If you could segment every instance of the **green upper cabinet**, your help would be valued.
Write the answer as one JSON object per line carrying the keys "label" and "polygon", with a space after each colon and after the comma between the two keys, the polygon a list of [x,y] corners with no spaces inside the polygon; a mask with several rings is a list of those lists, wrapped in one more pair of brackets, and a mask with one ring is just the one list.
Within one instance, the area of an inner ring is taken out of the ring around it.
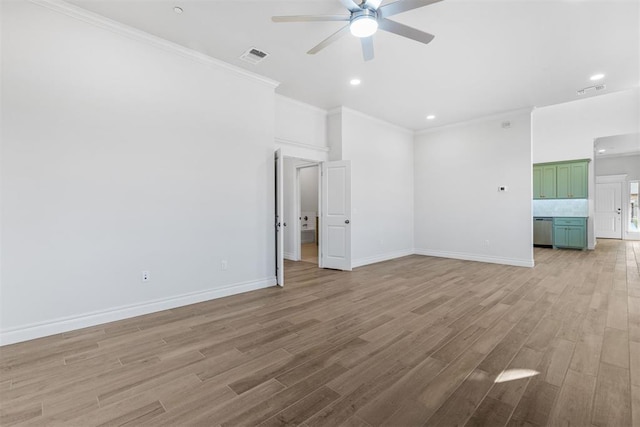
{"label": "green upper cabinet", "polygon": [[537,164],[533,166],[533,199],[562,199],[573,198],[584,199],[588,198],[588,164],[589,160],[578,160],[578,161],[543,164]]}
{"label": "green upper cabinet", "polygon": [[534,199],[556,198],[556,167],[549,165],[534,165],[533,170],[533,189]]}
{"label": "green upper cabinet", "polygon": [[583,199],[588,197],[588,185],[587,181],[588,171],[588,163],[585,161],[581,162],[575,162],[557,165],[557,198],[578,198]]}

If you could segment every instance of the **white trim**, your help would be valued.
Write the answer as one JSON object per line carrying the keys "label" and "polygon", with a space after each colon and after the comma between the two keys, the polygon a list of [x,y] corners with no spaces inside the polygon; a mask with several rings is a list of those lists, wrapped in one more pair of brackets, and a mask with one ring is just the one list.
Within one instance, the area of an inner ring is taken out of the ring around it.
{"label": "white trim", "polygon": [[57,12],[118,34],[163,50],[172,53],[179,55],[203,64],[213,66],[233,72],[243,77],[247,77],[273,88],[277,87],[281,84],[276,81],[225,62],[188,48],[126,25],[60,0],[29,0],[33,3],[51,10]]}
{"label": "white trim", "polygon": [[357,259],[352,261],[352,268],[355,268],[367,265],[390,260],[411,255],[415,254],[413,249],[407,249],[405,250],[396,251],[374,256]]}
{"label": "white trim", "polygon": [[330,147],[323,146],[319,146],[302,142],[276,137],[274,139],[276,143],[289,145],[296,146],[302,148],[314,150],[324,152],[330,152]]}
{"label": "white trim", "polygon": [[302,108],[304,108],[317,112],[326,116],[328,115],[328,111],[319,107],[288,97],[278,93],[276,93],[276,97],[277,97],[286,102],[289,102]]}
{"label": "white trim", "polygon": [[297,259],[295,259],[295,254],[290,252],[284,252],[283,255],[285,259],[293,261],[297,261]]}
{"label": "white trim", "polygon": [[485,116],[483,116],[468,120],[425,129],[415,131],[413,135],[417,136],[448,129],[467,126],[473,124],[510,117],[527,113],[531,114],[534,108],[522,108],[520,109],[512,110]]}
{"label": "white trim", "polygon": [[617,175],[606,175],[596,176],[596,184],[609,183],[624,183],[626,180],[628,175],[626,174],[619,174]]}
{"label": "white trim", "polygon": [[328,111],[328,115],[334,115],[346,112],[362,118],[374,121],[392,128],[396,130],[404,133],[408,135],[414,135],[414,131],[403,127],[398,125],[376,117],[367,114],[344,106],[341,106]]}
{"label": "white trim", "polygon": [[481,255],[466,253],[453,252],[425,249],[416,249],[414,254],[421,255],[445,258],[450,258],[471,261],[508,265],[523,267],[534,267],[534,261],[532,260],[505,258]]}
{"label": "white trim", "polygon": [[16,343],[75,330],[161,311],[246,292],[276,286],[276,277],[238,283],[219,288],[185,294],[173,297],[156,300],[138,304],[128,305],[110,309],[92,312],[76,316],[71,316],[4,330],[0,332],[0,346]]}

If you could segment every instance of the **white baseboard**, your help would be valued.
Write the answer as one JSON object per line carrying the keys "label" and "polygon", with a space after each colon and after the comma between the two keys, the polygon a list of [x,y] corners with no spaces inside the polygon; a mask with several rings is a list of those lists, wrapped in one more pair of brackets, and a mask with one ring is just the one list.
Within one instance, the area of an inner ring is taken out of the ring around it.
{"label": "white baseboard", "polygon": [[32,324],[0,331],[0,346],[16,343],[79,329],[147,314],[197,303],[250,291],[276,286],[276,277],[238,283],[220,288],[180,295],[173,297],[99,311]]}
{"label": "white baseboard", "polygon": [[534,261],[530,260],[506,258],[481,255],[466,253],[450,252],[426,249],[415,249],[415,254],[429,256],[445,258],[450,258],[471,261],[517,266],[522,267],[534,267]]}
{"label": "white baseboard", "polygon": [[290,260],[293,261],[298,261],[295,258],[295,254],[290,252],[283,252],[283,255],[284,259]]}
{"label": "white baseboard", "polygon": [[352,261],[352,268],[355,268],[367,265],[385,261],[410,255],[414,254],[414,249],[407,249],[405,250],[396,251],[374,256],[362,258],[357,259]]}

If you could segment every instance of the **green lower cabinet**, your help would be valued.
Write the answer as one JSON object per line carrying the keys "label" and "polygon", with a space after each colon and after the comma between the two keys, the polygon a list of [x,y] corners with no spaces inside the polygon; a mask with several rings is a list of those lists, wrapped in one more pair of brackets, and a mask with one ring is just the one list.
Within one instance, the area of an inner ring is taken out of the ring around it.
{"label": "green lower cabinet", "polygon": [[553,221],[553,244],[554,248],[564,248],[587,249],[587,231],[586,224],[587,218],[576,218],[556,217]]}

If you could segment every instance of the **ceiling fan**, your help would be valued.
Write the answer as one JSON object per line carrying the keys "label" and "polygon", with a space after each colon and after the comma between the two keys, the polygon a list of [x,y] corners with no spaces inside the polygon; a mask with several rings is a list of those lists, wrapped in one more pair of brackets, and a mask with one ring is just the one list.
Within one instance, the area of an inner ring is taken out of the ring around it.
{"label": "ceiling fan", "polygon": [[362,47],[364,60],[368,61],[374,58],[373,40],[372,36],[379,29],[399,35],[426,44],[433,39],[434,35],[412,28],[386,18],[404,12],[438,2],[443,0],[400,0],[381,6],[382,0],[361,0],[360,4],[354,0],[339,0],[349,11],[351,15],[323,15],[273,16],[271,21],[278,22],[349,21],[349,23],[308,51],[307,54],[315,54],[340,38],[349,30],[353,35],[360,38]]}

